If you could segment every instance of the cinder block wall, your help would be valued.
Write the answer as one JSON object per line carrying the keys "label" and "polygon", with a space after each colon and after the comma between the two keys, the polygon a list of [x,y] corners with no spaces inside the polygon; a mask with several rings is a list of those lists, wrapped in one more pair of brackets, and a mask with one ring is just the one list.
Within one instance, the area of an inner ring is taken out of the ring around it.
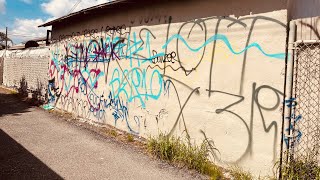
{"label": "cinder block wall", "polygon": [[3,85],[9,87],[13,87],[20,88],[20,84],[26,82],[28,91],[34,91],[38,89],[42,89],[42,93],[45,94],[45,89],[47,88],[48,80],[48,67],[49,47],[43,48],[31,48],[24,50],[11,50],[13,51],[8,50],[4,56],[3,79]]}
{"label": "cinder block wall", "polygon": [[53,26],[53,38],[55,42],[51,47],[51,56],[49,62],[50,100],[56,107],[97,122],[109,124],[132,133],[147,137],[162,131],[180,136],[190,135],[192,141],[199,143],[205,138],[201,132],[214,141],[220,152],[215,155],[216,163],[225,166],[237,164],[257,175],[271,175],[274,163],[279,159],[279,148],[281,137],[282,104],[284,83],[286,30],[287,19],[286,2],[277,0],[265,1],[243,0],[205,1],[194,1],[168,2],[129,9],[107,12],[103,15],[87,16],[61,25]]}

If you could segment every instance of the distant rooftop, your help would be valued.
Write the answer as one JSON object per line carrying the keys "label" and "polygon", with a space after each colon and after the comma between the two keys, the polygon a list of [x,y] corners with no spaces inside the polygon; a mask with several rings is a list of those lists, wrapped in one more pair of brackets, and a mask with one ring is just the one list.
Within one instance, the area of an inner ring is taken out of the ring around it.
{"label": "distant rooftop", "polygon": [[42,41],[46,41],[47,38],[45,37],[39,37],[41,38],[30,39],[26,41],[23,41],[22,44],[24,44],[28,42],[29,41],[33,41],[37,42]]}

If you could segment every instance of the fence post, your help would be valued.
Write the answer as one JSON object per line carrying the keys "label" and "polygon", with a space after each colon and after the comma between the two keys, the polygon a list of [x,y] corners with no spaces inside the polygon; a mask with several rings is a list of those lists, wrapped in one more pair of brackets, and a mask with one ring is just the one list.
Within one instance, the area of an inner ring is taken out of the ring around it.
{"label": "fence post", "polygon": [[[286,121],[286,117],[290,117],[291,115],[291,107],[286,106],[285,101],[292,98],[293,81],[294,61],[294,44],[296,37],[296,25],[294,21],[290,21],[289,25],[288,34],[287,56],[286,58],[285,71],[284,90],[282,120],[281,139],[280,152],[279,179],[282,179],[282,170],[283,160],[284,136],[285,132],[284,129],[289,126],[289,121],[287,124]],[[288,160],[288,156],[287,155],[286,159]],[[285,149],[288,149],[287,145]]]}

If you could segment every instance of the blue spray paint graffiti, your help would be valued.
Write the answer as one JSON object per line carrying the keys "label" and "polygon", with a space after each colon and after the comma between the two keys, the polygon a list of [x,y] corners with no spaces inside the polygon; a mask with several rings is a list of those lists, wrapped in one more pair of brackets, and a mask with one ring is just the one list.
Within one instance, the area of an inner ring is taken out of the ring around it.
{"label": "blue spray paint graffiti", "polygon": [[[303,134],[302,133],[297,127],[298,124],[301,119],[302,119],[302,115],[297,115],[294,113],[290,116],[285,118],[289,121],[287,122],[290,122],[288,128],[287,127],[285,131],[286,131],[288,135],[284,134],[284,140],[287,146],[288,147],[292,147],[300,142],[300,140]],[[297,103],[295,98],[292,98],[284,101],[287,107],[291,108],[297,106]]]}
{"label": "blue spray paint graffiti", "polygon": [[197,48],[192,48],[180,34],[176,34],[172,36],[168,39],[168,41],[161,47],[164,49],[174,40],[176,39],[182,41],[185,45],[190,51],[197,52],[209,44],[215,41],[219,40],[223,41],[230,51],[234,54],[238,55],[243,53],[251,48],[255,47],[256,48],[264,55],[268,57],[279,59],[284,59],[285,57],[285,53],[270,54],[265,52],[262,48],[258,43],[252,43],[250,44],[242,50],[238,51],[236,51],[233,49],[231,44],[226,35],[218,34],[212,36],[207,40],[200,46]]}

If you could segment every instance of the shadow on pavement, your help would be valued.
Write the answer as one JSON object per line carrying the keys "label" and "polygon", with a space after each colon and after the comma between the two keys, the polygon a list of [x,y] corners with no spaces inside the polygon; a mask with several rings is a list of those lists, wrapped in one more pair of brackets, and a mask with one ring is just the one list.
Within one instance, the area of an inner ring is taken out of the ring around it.
{"label": "shadow on pavement", "polygon": [[52,170],[40,160],[29,152],[28,150],[18,143],[7,134],[0,129],[0,179],[63,179],[59,175]]}
{"label": "shadow on pavement", "polygon": [[29,110],[28,109],[32,107],[26,103],[21,102],[21,99],[15,94],[11,94],[0,88],[0,117],[2,116],[11,114],[12,115],[17,116],[21,115],[21,113],[29,112]]}

